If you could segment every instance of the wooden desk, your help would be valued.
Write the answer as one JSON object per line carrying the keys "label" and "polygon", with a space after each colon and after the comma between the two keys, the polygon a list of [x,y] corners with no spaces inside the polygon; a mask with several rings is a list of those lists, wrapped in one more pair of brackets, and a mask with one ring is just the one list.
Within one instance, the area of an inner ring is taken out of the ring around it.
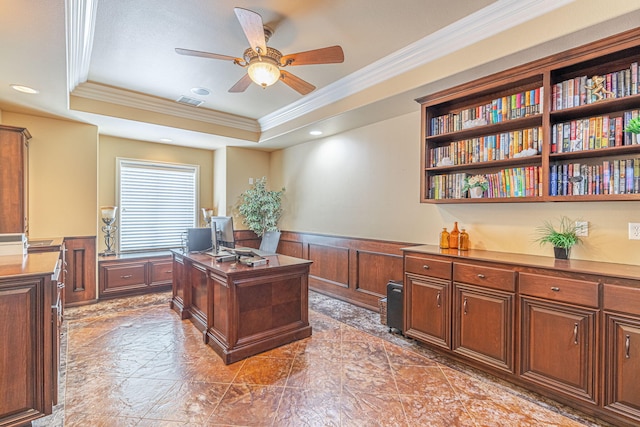
{"label": "wooden desk", "polygon": [[187,254],[180,251],[172,251],[173,261],[173,294],[171,306],[183,319],[189,319],[203,334],[203,340],[217,352],[226,364],[233,363],[242,359],[311,335],[311,329],[308,319],[308,275],[311,261],[280,255],[267,256],[269,265],[254,267],[228,262],[220,263],[207,254]]}

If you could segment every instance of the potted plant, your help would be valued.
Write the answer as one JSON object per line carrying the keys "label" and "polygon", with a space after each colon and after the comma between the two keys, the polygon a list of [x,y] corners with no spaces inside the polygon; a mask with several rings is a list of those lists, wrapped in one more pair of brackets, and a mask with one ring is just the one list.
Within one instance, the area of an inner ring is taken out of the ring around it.
{"label": "potted plant", "polygon": [[464,182],[463,191],[468,191],[471,198],[481,198],[483,194],[489,187],[488,181],[485,176],[481,175],[474,175],[469,177],[465,177]]}
{"label": "potted plant", "polygon": [[[285,188],[283,188],[279,191],[271,191],[267,189],[267,181],[266,176],[256,180],[253,186],[241,195],[238,210],[243,219],[243,224],[260,237],[271,242],[275,241],[277,247],[277,239],[272,238],[275,232],[279,239],[279,232],[277,225],[282,213],[281,201]],[[269,239],[264,238],[266,233],[272,233],[268,235]]]}
{"label": "potted plant", "polygon": [[631,137],[636,140],[631,142],[634,143],[640,143],[640,117],[636,117],[636,118],[631,119],[623,131],[632,133],[635,136]]}
{"label": "potted plant", "polygon": [[546,221],[536,229],[538,236],[536,240],[540,245],[547,244],[553,245],[555,258],[560,259],[568,259],[571,247],[582,242],[577,233],[577,227],[576,222],[563,215],[559,220],[557,227],[552,221]]}

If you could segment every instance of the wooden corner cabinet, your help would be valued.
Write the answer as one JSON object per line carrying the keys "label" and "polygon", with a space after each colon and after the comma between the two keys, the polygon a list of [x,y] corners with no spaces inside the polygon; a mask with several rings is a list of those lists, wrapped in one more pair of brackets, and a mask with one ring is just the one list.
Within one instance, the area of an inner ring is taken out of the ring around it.
{"label": "wooden corner cabinet", "polygon": [[0,186],[1,190],[0,195],[0,233],[28,233],[28,140],[32,137],[27,129],[15,127],[0,125]]}
{"label": "wooden corner cabinet", "polygon": [[618,426],[640,426],[640,285],[640,267],[627,265],[575,260],[557,260],[553,258],[477,250],[462,251],[443,249],[430,245],[404,248],[405,283],[404,302],[405,312],[403,329],[406,335],[437,351],[518,385],[554,399]]}
{"label": "wooden corner cabinet", "polygon": [[[549,201],[640,200],[640,136],[623,131],[628,122],[640,114],[640,28],[601,40],[417,99],[421,106],[421,203],[525,202]],[[486,178],[488,187],[481,198],[471,198],[464,186],[466,177],[480,175]]]}

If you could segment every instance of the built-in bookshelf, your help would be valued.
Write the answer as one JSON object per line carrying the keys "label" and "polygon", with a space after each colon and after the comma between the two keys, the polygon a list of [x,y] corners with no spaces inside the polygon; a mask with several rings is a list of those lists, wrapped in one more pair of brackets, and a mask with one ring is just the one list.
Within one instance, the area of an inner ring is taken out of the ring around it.
{"label": "built-in bookshelf", "polygon": [[[418,99],[422,107],[421,184],[421,201],[428,203],[464,203],[603,200],[640,200],[640,140],[638,136],[624,131],[629,121],[640,115],[640,28],[523,65]],[[489,187],[482,198],[472,198],[464,188],[465,179],[474,175],[482,175],[487,179]]]}

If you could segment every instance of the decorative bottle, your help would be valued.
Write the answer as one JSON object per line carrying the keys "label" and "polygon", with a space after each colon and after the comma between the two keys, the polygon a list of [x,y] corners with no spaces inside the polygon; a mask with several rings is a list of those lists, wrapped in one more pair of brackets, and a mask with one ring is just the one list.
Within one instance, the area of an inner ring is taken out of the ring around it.
{"label": "decorative bottle", "polygon": [[458,227],[458,223],[454,221],[454,226],[451,232],[450,231],[449,242],[449,248],[453,249],[457,249],[458,247],[459,232]]}
{"label": "decorative bottle", "polygon": [[458,249],[461,250],[465,250],[465,251],[469,249],[469,236],[467,232],[462,227],[459,236],[459,240]]}
{"label": "decorative bottle", "polygon": [[445,249],[449,249],[449,245],[450,235],[445,226],[440,234],[440,248]]}

